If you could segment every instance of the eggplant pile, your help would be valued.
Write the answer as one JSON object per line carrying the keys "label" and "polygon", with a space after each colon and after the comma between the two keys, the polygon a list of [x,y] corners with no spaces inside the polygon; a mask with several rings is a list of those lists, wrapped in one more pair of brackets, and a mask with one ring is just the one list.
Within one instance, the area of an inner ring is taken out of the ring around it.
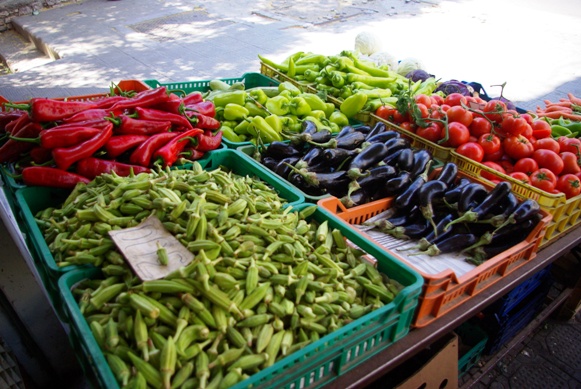
{"label": "eggplant pile", "polygon": [[432,162],[432,156],[428,151],[412,149],[408,140],[402,137],[398,132],[387,129],[384,123],[379,122],[373,126],[346,126],[336,135],[325,129],[319,130],[311,121],[304,121],[300,133],[282,133],[288,140],[284,142],[273,142],[259,149],[259,154],[254,156],[265,166],[290,182],[310,196],[332,195],[338,198],[348,208],[375,200],[400,194],[417,180],[425,180]]}
{"label": "eggplant pile", "polygon": [[424,174],[419,175],[405,190],[393,199],[391,210],[386,217],[364,223],[380,231],[401,239],[418,240],[417,244],[406,250],[414,250],[413,255],[423,254],[433,256],[441,254],[458,252],[464,254],[468,262],[478,265],[488,259],[509,249],[524,240],[534,229],[543,218],[538,202],[530,199],[520,202],[512,192],[510,182],[500,182],[490,190],[480,183],[458,177],[458,167],[450,162],[445,164],[432,180],[427,180]]}

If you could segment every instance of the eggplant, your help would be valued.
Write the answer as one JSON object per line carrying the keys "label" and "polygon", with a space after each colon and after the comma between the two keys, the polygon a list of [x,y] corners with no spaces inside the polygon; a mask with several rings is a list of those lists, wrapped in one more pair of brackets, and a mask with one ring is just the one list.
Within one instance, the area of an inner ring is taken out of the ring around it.
{"label": "eggplant", "polygon": [[280,161],[271,157],[263,157],[261,161],[262,164],[270,170],[274,170],[276,166],[279,162]]}
{"label": "eggplant", "polygon": [[333,149],[323,149],[323,157],[329,166],[335,167],[339,165],[348,159],[353,157],[357,155],[357,151],[353,150],[349,150],[340,148]]}
{"label": "eggplant", "polygon": [[484,199],[488,194],[488,192],[484,186],[480,183],[472,182],[466,186],[460,195],[460,197],[457,203],[458,207],[458,211],[462,214],[466,212],[474,206],[484,200]]}
{"label": "eggplant", "polygon": [[289,165],[295,165],[299,159],[298,157],[289,157],[281,160],[272,170],[277,174],[282,177],[286,179],[292,171]]}
{"label": "eggplant", "polygon": [[475,207],[470,211],[475,213],[478,221],[483,218],[491,212],[504,198],[508,196],[511,192],[512,187],[510,183],[506,181],[501,181],[495,185],[485,198]]}
{"label": "eggplant", "polygon": [[437,234],[437,228],[436,224],[434,221],[434,209],[432,203],[437,198],[442,198],[448,186],[442,181],[436,180],[432,180],[427,182],[420,187],[418,191],[418,196],[420,209],[425,219],[432,225],[433,229]]}
{"label": "eggplant", "polygon": [[355,128],[349,125],[345,126],[344,126],[336,136],[336,138],[340,138],[350,133],[357,131]]}
{"label": "eggplant", "polygon": [[289,142],[275,141],[270,143],[262,153],[263,157],[270,157],[279,160],[279,161],[285,158],[290,157],[300,156],[302,153]]}
{"label": "eggplant", "polygon": [[453,187],[448,189],[444,195],[444,201],[450,205],[458,202],[461,194],[467,185],[471,183],[470,179],[465,178],[461,178]]}
{"label": "eggplant", "polygon": [[369,142],[369,138],[371,138],[386,131],[387,129],[385,123],[381,122],[377,122],[371,129],[367,135],[365,140]]}
{"label": "eggplant", "polygon": [[410,185],[401,193],[394,199],[393,206],[394,208],[403,210],[410,209],[413,205],[417,203],[419,190],[427,181],[427,176],[429,168],[431,164],[431,160],[425,165],[423,173],[414,178]]}
{"label": "eggplant", "polygon": [[387,231],[386,232],[396,238],[401,239],[419,239],[425,236],[430,230],[430,225],[424,218],[415,223],[403,226],[399,226]]}
{"label": "eggplant", "polygon": [[392,138],[386,141],[385,144],[388,150],[388,155],[393,153],[401,149],[409,148],[410,144],[408,140],[404,138],[399,137],[397,138]]}
{"label": "eggplant", "polygon": [[307,168],[312,165],[315,165],[319,163],[324,160],[323,154],[323,150],[314,146],[312,149],[311,147],[295,165],[299,169]]}
{"label": "eggplant", "polygon": [[356,181],[361,188],[363,188],[369,192],[375,187],[379,185],[380,183],[388,180],[394,177],[398,174],[395,168],[389,165],[383,165],[374,167],[368,170],[369,174],[367,176],[360,178]]}
{"label": "eggplant", "polygon": [[414,160],[413,164],[414,168],[410,172],[413,179],[424,171],[426,166],[432,159],[431,153],[425,149],[421,149],[414,152]]}
{"label": "eggplant", "polygon": [[416,248],[420,250],[426,250],[430,245],[435,244],[437,240],[441,240],[452,234],[453,227],[446,228],[449,222],[453,221],[454,215],[449,213],[438,221],[435,228],[426,235],[420,239]]}
{"label": "eggplant", "polygon": [[282,134],[284,137],[289,139],[291,144],[298,147],[302,146],[311,139],[311,136],[319,130],[313,122],[308,120],[304,120],[301,125],[302,127],[302,131],[298,133],[294,133],[283,131]]}
{"label": "eggplant", "polygon": [[388,152],[388,149],[386,145],[382,143],[375,143],[364,149],[358,154],[355,156],[349,165],[348,169],[348,175],[351,179],[355,179],[362,176],[362,172],[374,166],[379,162],[384,159]]}
{"label": "eggplant", "polygon": [[406,212],[396,212],[391,216],[387,218],[374,221],[373,223],[363,223],[368,225],[372,225],[381,231],[385,232],[385,231],[401,226],[410,225],[416,223],[422,219],[421,213],[418,206],[414,206],[410,211]]}
{"label": "eggplant", "polygon": [[490,219],[494,226],[494,221],[500,222],[504,222],[516,209],[520,203],[518,199],[514,194],[515,193],[510,192],[509,194],[502,199],[500,201],[497,205],[491,212],[495,215]]}
{"label": "eggplant", "polygon": [[318,131],[313,134],[312,134],[310,139],[312,142],[321,143],[327,142],[332,139],[333,135],[329,129],[323,129],[319,131]]}
{"label": "eggplant", "polygon": [[399,156],[403,151],[408,149],[401,149],[392,153],[385,158],[384,159],[382,162],[389,165],[396,166],[397,166],[397,164]]}
{"label": "eggplant", "polygon": [[406,171],[408,172],[412,170],[414,161],[414,151],[410,148],[406,148],[399,150],[398,157],[396,163],[397,168],[401,171]]}
{"label": "eggplant", "polygon": [[367,203],[369,200],[369,196],[366,191],[362,189],[358,189],[350,195],[344,196],[340,198],[341,203],[346,207],[349,208]]}
{"label": "eggplant", "polygon": [[402,193],[413,181],[410,174],[404,171],[399,173],[399,175],[395,177],[388,180],[387,181],[384,186],[384,192],[386,195],[386,197],[396,196]]}
{"label": "eggplant", "polygon": [[447,162],[441,169],[436,179],[445,183],[448,188],[453,185],[457,178],[458,171],[458,167],[455,163],[451,162]]}
{"label": "eggplant", "polygon": [[360,132],[356,131],[345,136],[339,139],[336,139],[336,147],[345,149],[352,150],[356,148],[364,142],[365,138],[365,134]]}
{"label": "eggplant", "polygon": [[307,194],[313,196],[319,196],[325,194],[325,193],[322,189],[309,184],[300,174],[292,173],[289,177],[289,182]]}
{"label": "eggplant", "polygon": [[378,134],[376,134],[370,137],[370,136],[367,137],[365,142],[368,143],[374,143],[379,142],[384,143],[391,139],[398,138],[401,136],[398,132],[391,130],[387,131],[385,131]]}
{"label": "eggplant", "polygon": [[461,234],[454,234],[446,238],[441,240],[437,243],[430,246],[425,250],[420,253],[425,255],[435,256],[446,253],[459,252],[476,243],[478,239],[474,234],[468,233]]}

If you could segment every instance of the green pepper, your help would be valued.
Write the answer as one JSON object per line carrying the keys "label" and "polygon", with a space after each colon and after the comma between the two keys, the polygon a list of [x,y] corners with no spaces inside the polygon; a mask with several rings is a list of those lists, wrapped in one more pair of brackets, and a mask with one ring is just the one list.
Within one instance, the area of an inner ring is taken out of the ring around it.
{"label": "green pepper", "polygon": [[308,116],[314,117],[320,120],[326,119],[327,116],[325,112],[321,110],[314,110],[310,112]]}
{"label": "green pepper", "polygon": [[320,131],[324,129],[326,129],[330,130],[330,126],[328,126],[322,123],[318,118],[311,116],[307,116],[302,120],[307,121],[311,121],[316,127],[318,131]]}
{"label": "green pepper", "polygon": [[338,97],[344,100],[345,99],[349,97],[355,93],[349,84],[340,89],[340,94]]}
{"label": "green pepper", "polygon": [[290,101],[284,95],[279,95],[269,99],[268,100],[265,105],[268,111],[272,114],[283,116],[289,113],[290,105]]}
{"label": "green pepper", "polygon": [[392,108],[394,107],[397,102],[398,98],[396,97],[391,97],[387,98],[380,98],[376,99],[368,100],[363,109],[364,110],[370,112],[375,112],[379,107],[384,106],[388,106]]}
{"label": "green pepper", "polygon": [[304,75],[306,80],[310,82],[314,82],[319,75],[320,75],[320,71],[312,70],[308,69],[310,70],[305,71]]}
{"label": "green pepper", "polygon": [[346,73],[338,71],[334,71],[329,74],[332,85],[337,88],[340,88],[344,86],[346,82],[345,77],[346,77]]}
{"label": "green pepper", "polygon": [[253,89],[248,91],[247,92],[249,96],[249,97],[253,99],[255,103],[261,104],[265,104],[268,98],[267,94],[266,93],[263,89]]}
{"label": "green pepper", "polygon": [[[281,64],[277,63],[262,56],[258,54],[258,56],[262,63],[271,67],[283,73],[287,73],[289,69],[288,64],[281,63]],[[295,74],[303,74],[307,70],[319,70],[320,66],[315,63],[309,63],[311,64],[306,64],[298,66],[295,66]]]}
{"label": "green pepper", "polygon": [[290,106],[289,110],[292,115],[301,116],[305,116],[309,114],[312,110],[310,106],[304,98],[299,96],[295,96],[297,97],[293,97],[290,101]]}
{"label": "green pepper", "polygon": [[370,90],[375,89],[374,87],[359,81],[358,81],[350,84],[353,89],[361,90],[362,89],[368,89]]}
{"label": "green pepper", "polygon": [[212,101],[214,102],[215,106],[220,107],[224,107],[230,103],[237,104],[240,106],[244,106],[246,99],[246,92],[243,90],[232,90],[234,91],[223,92],[214,96]]}
{"label": "green pepper", "polygon": [[239,121],[229,121],[223,120],[225,121],[221,121],[221,125],[223,126],[230,127],[232,129],[234,129],[239,123]]}
{"label": "green pepper", "polygon": [[330,95],[336,97],[340,95],[341,93],[340,89],[336,88],[335,87],[322,84],[317,84],[316,88],[317,90],[325,92]]}
{"label": "green pepper", "polygon": [[429,96],[430,95],[434,92],[437,87],[436,79],[433,77],[431,77],[421,82],[418,88],[413,92],[412,91],[412,95],[416,96],[417,95],[424,94]]}
{"label": "green pepper", "polygon": [[314,54],[310,53],[312,54],[305,55],[295,61],[296,66],[297,65],[302,65],[315,63],[321,65],[323,64],[326,58],[326,56],[321,54]]}
{"label": "green pepper", "polygon": [[260,106],[255,103],[251,101],[247,101],[244,106],[249,112],[249,116],[261,116],[265,117],[269,114],[268,113],[265,108],[264,109],[262,105]]}
{"label": "green pepper", "polygon": [[302,98],[308,103],[309,107],[310,105],[311,110],[324,110],[325,105],[325,101],[318,96],[318,95],[310,93],[303,93],[298,96]]}
{"label": "green pepper", "polygon": [[242,120],[235,128],[234,126],[234,132],[239,135],[247,135],[248,133],[248,129],[250,125],[250,121],[246,120]]}
{"label": "green pepper", "polygon": [[271,126],[274,131],[280,134],[282,130],[283,126],[283,123],[281,117],[273,114],[266,117],[265,116],[265,121]]}
{"label": "green pepper", "polygon": [[278,96],[282,96],[286,98],[286,99],[290,101],[294,96],[291,91],[287,90],[280,91]]}
{"label": "green pepper", "polygon": [[577,134],[581,133],[581,122],[572,121],[561,117],[560,118],[552,121],[551,124],[555,124],[559,126],[563,127],[567,129],[573,134]]}
{"label": "green pepper", "polygon": [[358,92],[349,97],[342,102],[340,106],[340,111],[345,114],[349,118],[353,118],[358,112],[362,110],[366,103],[368,98],[365,94]]}
{"label": "green pepper", "polygon": [[322,109],[325,113],[327,118],[329,118],[332,114],[332,113],[336,111],[336,108],[334,104],[332,103],[325,103],[325,107]]}
{"label": "green pepper", "polygon": [[572,131],[567,128],[560,125],[551,125],[551,136],[557,138],[561,136],[564,136],[569,137],[572,135]]}
{"label": "green pepper", "polygon": [[288,116],[284,116],[280,117],[281,119],[282,124],[283,128],[292,132],[300,132],[302,129],[302,125],[301,123],[296,116],[292,116],[286,115]]}
{"label": "green pepper", "polygon": [[281,141],[282,139],[279,133],[277,133],[263,117],[257,116],[252,119],[251,124],[248,128],[250,134],[254,136],[256,139],[260,138],[264,143],[271,143],[275,141]]}
{"label": "green pepper", "polygon": [[367,95],[369,100],[370,99],[383,98],[391,97],[393,92],[389,89],[373,88],[375,89],[366,89],[358,90],[356,91]]}
{"label": "green pepper", "polygon": [[288,81],[284,81],[278,85],[279,92],[282,92],[286,90],[290,91],[293,96],[297,96],[303,92],[297,87],[297,86],[292,83]]}
{"label": "green pepper", "polygon": [[347,82],[350,83],[357,82],[361,82],[374,87],[388,89],[393,86],[396,80],[395,78],[387,77],[379,77],[360,75],[361,74],[348,73],[346,77]]}
{"label": "green pepper", "polygon": [[332,123],[338,124],[337,125],[342,128],[348,125],[349,125],[349,120],[345,114],[340,111],[335,110],[329,117],[328,120]]}
{"label": "green pepper", "polygon": [[223,112],[223,116],[225,120],[239,121],[246,118],[249,114],[249,110],[244,107],[244,106],[233,103],[229,103],[225,105]]}
{"label": "green pepper", "polygon": [[220,129],[222,132],[222,136],[229,141],[238,143],[242,141],[239,135],[230,127],[222,125]]}

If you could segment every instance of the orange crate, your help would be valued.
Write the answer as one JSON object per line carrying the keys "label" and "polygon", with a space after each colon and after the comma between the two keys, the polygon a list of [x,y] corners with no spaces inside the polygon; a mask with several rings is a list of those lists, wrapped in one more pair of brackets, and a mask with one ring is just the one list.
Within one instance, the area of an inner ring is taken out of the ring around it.
{"label": "orange crate", "polygon": [[[151,89],[148,85],[143,82],[139,80],[121,80],[117,85],[120,90],[125,91],[133,91],[138,92],[146,90]],[[52,98],[56,100],[87,101],[96,100],[106,97],[110,95],[109,93],[101,93],[95,94],[73,96],[57,98]],[[11,102],[0,95],[0,111],[6,111],[11,109],[7,108],[3,104]],[[26,103],[26,100],[21,102],[14,102],[18,104],[22,103]]]}
{"label": "orange crate", "polygon": [[[541,210],[543,217],[541,221],[525,240],[506,251],[489,259],[480,265],[459,276],[452,270],[448,269],[435,274],[431,274],[419,269],[402,256],[396,251],[385,249],[388,253],[410,266],[421,274],[424,279],[424,283],[412,325],[416,327],[424,327],[495,283],[535,257],[551,217],[546,211]],[[325,211],[352,225],[360,224],[372,217],[390,208],[393,198],[383,199],[359,206],[347,209],[342,204],[336,197],[321,199],[317,204]],[[374,242],[374,239],[364,231],[359,232]]]}
{"label": "orange crate", "polygon": [[496,176],[501,180],[507,181],[511,183],[513,193],[521,199],[533,199],[537,201],[543,210],[551,214],[552,219],[548,227],[541,245],[541,247],[556,240],[578,224],[581,220],[579,217],[581,204],[581,194],[567,200],[563,193],[557,194],[552,194],[521,182],[505,174],[500,173],[484,165],[452,151],[450,155],[449,161],[453,162],[458,166],[459,170],[471,178],[487,184],[493,185],[490,181],[482,177],[482,172],[485,171]]}

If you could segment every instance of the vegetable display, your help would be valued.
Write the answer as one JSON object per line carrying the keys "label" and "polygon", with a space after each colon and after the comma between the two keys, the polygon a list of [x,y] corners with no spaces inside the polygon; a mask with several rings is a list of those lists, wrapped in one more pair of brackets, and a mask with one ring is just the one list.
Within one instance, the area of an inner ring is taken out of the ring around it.
{"label": "vegetable display", "polygon": [[[104,174],[87,184],[79,184],[60,208],[43,209],[35,216],[58,265],[91,264],[101,268],[104,277],[84,281],[73,289],[79,306],[120,385],[131,385],[137,380],[150,387],[178,387],[182,384],[197,387],[229,387],[350,322],[392,301],[402,287],[361,258],[364,252],[347,245],[339,229],[331,228],[327,220],[315,221],[309,217],[317,207],[284,208],[285,203],[272,188],[257,179],[241,176],[221,168],[206,172],[195,160],[191,169],[170,170],[122,177],[112,174]],[[168,230],[195,255],[194,260],[163,279],[142,282],[133,273],[108,236],[108,231],[134,225],[150,215],[156,215]]]}
{"label": "vegetable display", "polygon": [[[35,185],[73,188],[77,182],[83,182],[100,174],[113,171],[120,175],[128,175],[132,169],[135,173],[147,171],[156,165],[163,167],[170,166],[181,161],[199,159],[207,152],[220,147],[222,133],[219,129],[220,123],[214,118],[213,102],[205,101],[199,92],[179,96],[163,87],[136,92],[125,91],[120,95],[103,96],[89,101],[63,100],[35,98],[23,104],[6,103],[4,107],[13,109],[0,113],[1,131],[4,135],[0,153],[0,162],[13,165],[16,178],[21,178],[24,185]],[[198,107],[203,107],[206,114],[195,111],[195,116],[190,117],[185,112],[194,112]]]}

